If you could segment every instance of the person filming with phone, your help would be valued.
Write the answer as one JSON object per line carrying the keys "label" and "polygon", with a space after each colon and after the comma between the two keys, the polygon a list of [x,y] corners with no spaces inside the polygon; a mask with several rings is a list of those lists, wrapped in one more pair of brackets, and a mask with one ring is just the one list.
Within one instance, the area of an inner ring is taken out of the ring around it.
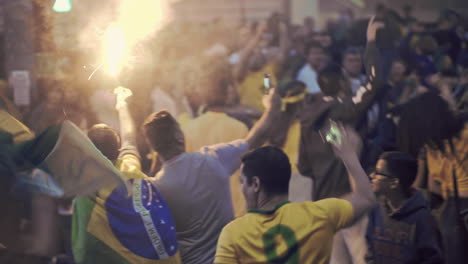
{"label": "person filming with phone", "polygon": [[[379,52],[376,46],[376,39],[377,31],[384,26],[381,22],[375,21],[373,17],[368,24],[367,33],[367,45],[365,53],[365,63],[368,81],[365,85],[361,86],[353,97],[350,83],[339,65],[331,64],[318,74],[318,82],[322,92],[307,96],[305,100],[301,118],[301,142],[297,167],[301,175],[312,178],[313,182],[312,200],[317,200],[334,197],[340,197],[351,190],[351,186],[346,176],[346,165],[334,156],[332,148],[325,142],[323,129],[330,126],[331,121],[344,123],[355,128],[366,116],[367,111],[372,104],[376,95],[382,87],[381,72],[379,65]],[[333,253],[330,263],[361,263],[365,256],[366,248],[365,234],[366,219],[362,218],[351,227],[336,235]]]}

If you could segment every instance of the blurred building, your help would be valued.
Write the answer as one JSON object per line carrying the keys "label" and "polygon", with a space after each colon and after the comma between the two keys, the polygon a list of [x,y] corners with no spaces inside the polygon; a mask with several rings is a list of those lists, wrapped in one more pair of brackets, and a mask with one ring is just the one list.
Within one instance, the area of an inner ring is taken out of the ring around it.
{"label": "blurred building", "polygon": [[173,4],[174,10],[177,18],[179,19],[193,21],[207,21],[219,18],[221,18],[226,21],[237,23],[243,20],[255,21],[267,18],[271,13],[276,12],[282,13],[284,9],[284,0],[182,0]]}

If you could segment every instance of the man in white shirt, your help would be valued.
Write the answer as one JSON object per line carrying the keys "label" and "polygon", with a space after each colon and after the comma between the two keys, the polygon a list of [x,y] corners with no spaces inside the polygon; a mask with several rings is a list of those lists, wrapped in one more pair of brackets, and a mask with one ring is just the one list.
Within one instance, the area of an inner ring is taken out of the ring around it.
{"label": "man in white shirt", "polygon": [[342,62],[342,66],[350,82],[353,95],[355,95],[361,86],[365,84],[366,79],[366,75],[363,74],[362,71],[363,66],[362,53],[360,49],[355,47],[351,47],[346,49],[343,55]]}
{"label": "man in white shirt", "polygon": [[241,156],[249,150],[261,146],[278,114],[281,103],[279,96],[273,88],[265,99],[266,109],[261,118],[252,129],[245,139],[203,148],[197,153],[186,153],[184,135],[177,121],[166,111],[155,113],[148,117],[143,126],[143,130],[147,141],[153,150],[157,152],[163,163],[163,167],[153,182],[161,193],[164,196],[174,218],[177,237],[183,262],[187,264],[206,263],[213,263],[217,240],[222,228],[234,218],[233,213],[229,183],[229,176],[240,167]]}
{"label": "man in white shirt", "polygon": [[305,53],[307,57],[307,62],[299,71],[296,79],[301,81],[306,84],[308,93],[313,94],[320,92],[320,88],[317,81],[317,73],[324,68],[327,64],[327,56],[325,51],[323,47],[317,42],[311,42],[307,47]]}

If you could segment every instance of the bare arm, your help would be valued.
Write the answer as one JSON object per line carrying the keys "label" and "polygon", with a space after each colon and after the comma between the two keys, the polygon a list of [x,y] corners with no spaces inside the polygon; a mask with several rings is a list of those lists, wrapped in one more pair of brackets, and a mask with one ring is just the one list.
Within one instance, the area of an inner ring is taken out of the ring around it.
{"label": "bare arm", "polygon": [[266,140],[272,127],[280,112],[281,99],[276,88],[270,90],[269,94],[264,97],[264,102],[266,109],[262,115],[259,121],[257,121],[247,136],[246,139],[250,149],[254,149],[260,147]]}
{"label": "bare arm", "polygon": [[352,189],[352,192],[344,197],[343,198],[351,203],[354,213],[353,215],[355,221],[365,214],[368,210],[372,208],[376,202],[375,196],[372,190],[372,187],[368,177],[361,165],[358,157],[357,150],[361,144],[361,141],[357,133],[352,128],[341,128],[342,141],[341,145],[334,145],[335,152],[342,160],[347,170]]}
{"label": "bare arm", "polygon": [[277,57],[278,62],[277,60],[278,65],[281,65],[288,56],[290,44],[290,41],[288,29],[287,25],[283,22],[280,22],[279,26],[280,44],[280,51],[278,56]]}
{"label": "bare arm", "polygon": [[374,16],[369,22],[367,30],[367,44],[364,59],[366,72],[368,77],[366,84],[361,86],[349,103],[340,105],[343,109],[339,112],[339,117],[334,118],[350,124],[356,124],[364,118],[368,110],[374,103],[377,95],[382,87],[381,74],[379,52],[375,42],[377,31],[384,26],[381,22],[374,22]]}
{"label": "bare arm", "polygon": [[123,87],[119,87],[114,90],[117,99],[116,110],[118,111],[120,126],[121,148],[122,151],[131,150],[135,153],[135,155],[138,159],[140,158],[136,150],[136,139],[135,128],[134,123],[129,110],[128,105],[126,101],[127,98],[132,95],[131,90]]}
{"label": "bare arm", "polygon": [[257,31],[255,35],[240,52],[240,57],[239,61],[235,66],[233,70],[233,74],[236,81],[240,81],[245,78],[244,77],[247,71],[246,66],[247,68],[247,61],[253,51],[258,45],[261,39],[264,32],[266,31],[267,27],[266,23],[265,23],[258,25]]}

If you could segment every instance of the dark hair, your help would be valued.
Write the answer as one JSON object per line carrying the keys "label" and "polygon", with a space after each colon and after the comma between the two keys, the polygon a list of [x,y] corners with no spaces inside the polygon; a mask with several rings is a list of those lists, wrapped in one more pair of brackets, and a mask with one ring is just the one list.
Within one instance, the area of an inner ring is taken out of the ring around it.
{"label": "dark hair", "polygon": [[183,134],[180,127],[178,123],[170,113],[164,110],[156,113],[152,113],[143,123],[143,129],[147,139],[153,149],[160,154],[165,158],[169,156],[181,146],[185,146]]}
{"label": "dark hair", "polygon": [[292,80],[279,87],[280,89],[280,96],[283,98],[297,95],[303,93],[306,89],[306,85],[304,82],[297,80]]}
{"label": "dark hair", "polygon": [[393,60],[392,64],[395,63],[399,63],[403,65],[407,68],[408,68],[408,62],[402,58],[401,57],[397,57]]}
{"label": "dark hair", "polygon": [[262,190],[268,195],[280,195],[288,193],[289,183],[291,176],[291,166],[288,157],[281,149],[271,146],[267,146],[255,150],[248,153],[242,157],[243,169],[243,173],[247,179],[247,183],[251,185],[254,175],[260,179]]}
{"label": "dark hair", "polygon": [[309,54],[309,52],[310,50],[315,48],[316,49],[321,49],[325,54],[326,52],[325,48],[318,42],[316,41],[311,41],[306,44],[305,53],[304,53],[307,57]]}
{"label": "dark hair", "polygon": [[397,128],[397,142],[399,150],[417,156],[421,148],[427,145],[432,148],[444,151],[444,140],[449,140],[456,136],[459,136],[460,132],[463,128],[463,123],[450,108],[447,102],[438,95],[431,92],[427,92],[410,100],[399,108],[399,115],[400,119]]}
{"label": "dark hair", "polygon": [[384,171],[383,174],[389,176],[394,177],[399,179],[400,185],[405,192],[409,191],[416,178],[417,173],[418,169],[418,164],[416,159],[411,155],[407,153],[395,151],[393,152],[384,152],[379,158],[379,160],[384,160],[385,164],[384,168],[379,169]]}
{"label": "dark hair", "polygon": [[346,58],[344,57],[351,54],[354,55],[361,55],[362,57],[363,52],[362,48],[358,47],[356,47],[350,46],[352,47],[347,47],[343,53],[342,58],[342,59]]}
{"label": "dark hair", "polygon": [[115,160],[118,158],[120,146],[120,137],[118,133],[111,127],[105,124],[96,124],[87,131],[88,138],[92,141],[96,148],[100,150],[102,154],[110,160]]}
{"label": "dark hair", "polygon": [[340,82],[345,79],[342,68],[338,64],[334,63],[330,63],[330,64],[326,66],[324,70],[320,71],[318,75],[318,83],[322,92],[327,96],[336,96],[340,92],[342,88]]}

